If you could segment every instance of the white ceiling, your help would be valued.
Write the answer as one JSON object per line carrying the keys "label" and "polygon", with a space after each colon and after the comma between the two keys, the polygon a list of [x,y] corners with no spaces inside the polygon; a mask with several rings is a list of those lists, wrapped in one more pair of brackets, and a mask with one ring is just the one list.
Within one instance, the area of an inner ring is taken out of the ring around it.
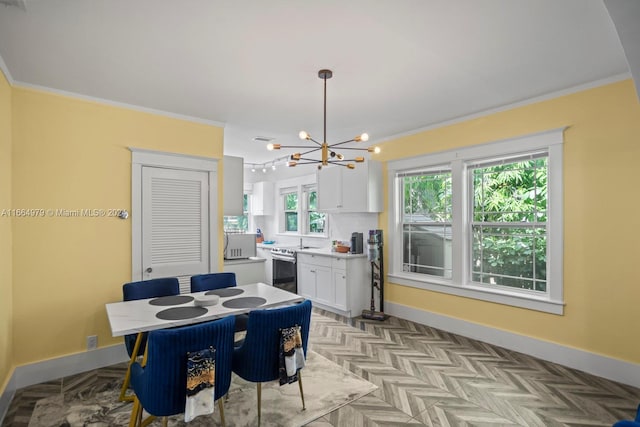
{"label": "white ceiling", "polygon": [[327,141],[339,142],[367,130],[373,143],[427,126],[601,80],[630,77],[625,54],[606,7],[601,0],[337,0],[311,1],[269,0],[25,0],[22,7],[0,5],[0,55],[15,84],[37,86],[132,105],[225,125],[225,154],[245,157],[245,161],[259,163],[274,159],[263,143],[252,142],[253,136],[268,136],[283,144],[301,144],[296,135],[302,128],[318,139],[322,138],[322,80],[316,75],[320,68],[330,68],[335,74],[327,83]]}

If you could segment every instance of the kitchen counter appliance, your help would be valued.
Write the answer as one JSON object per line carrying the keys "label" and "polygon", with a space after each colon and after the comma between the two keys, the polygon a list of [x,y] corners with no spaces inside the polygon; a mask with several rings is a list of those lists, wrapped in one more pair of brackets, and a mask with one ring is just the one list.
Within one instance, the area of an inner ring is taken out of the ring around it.
{"label": "kitchen counter appliance", "polygon": [[256,234],[234,233],[225,233],[225,238],[224,259],[228,260],[235,259],[240,259],[254,257],[256,256]]}

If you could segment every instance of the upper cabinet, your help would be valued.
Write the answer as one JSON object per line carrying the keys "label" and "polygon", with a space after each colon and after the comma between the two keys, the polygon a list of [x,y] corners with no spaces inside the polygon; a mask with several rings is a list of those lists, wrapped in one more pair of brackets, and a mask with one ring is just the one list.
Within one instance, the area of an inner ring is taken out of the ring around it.
{"label": "upper cabinet", "polygon": [[383,207],[382,192],[382,168],[380,162],[372,161],[356,164],[355,169],[349,169],[345,167],[335,166],[324,168],[317,172],[318,210],[337,213],[342,212],[382,212]]}
{"label": "upper cabinet", "polygon": [[251,211],[253,215],[274,215],[274,183],[269,181],[263,181],[261,182],[257,182],[253,184]]}
{"label": "upper cabinet", "polygon": [[242,157],[223,156],[223,215],[228,216],[238,216],[243,215],[243,169],[244,163]]}

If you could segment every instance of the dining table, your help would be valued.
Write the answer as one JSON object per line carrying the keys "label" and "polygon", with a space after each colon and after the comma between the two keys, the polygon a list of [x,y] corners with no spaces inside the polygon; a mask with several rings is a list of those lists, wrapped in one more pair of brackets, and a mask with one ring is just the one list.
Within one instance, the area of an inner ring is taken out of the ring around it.
{"label": "dining table", "polygon": [[[253,310],[270,308],[302,302],[304,298],[299,295],[280,289],[264,283],[255,283],[193,293],[186,293],[173,296],[107,303],[106,310],[113,337],[146,332],[158,329],[170,328],[214,320],[228,316],[248,313]],[[213,295],[217,296],[217,302],[212,305],[200,305],[199,302],[204,301]]]}
{"label": "dining table", "polygon": [[[136,360],[145,332],[194,324],[218,319],[228,316],[243,314],[255,310],[294,304],[304,301],[304,297],[263,283],[250,284],[205,291],[145,299],[106,303],[106,310],[113,337],[137,334],[136,340],[119,397],[119,401],[132,401],[134,397],[127,394],[130,378],[130,367]],[[142,362],[146,364],[146,346]]]}

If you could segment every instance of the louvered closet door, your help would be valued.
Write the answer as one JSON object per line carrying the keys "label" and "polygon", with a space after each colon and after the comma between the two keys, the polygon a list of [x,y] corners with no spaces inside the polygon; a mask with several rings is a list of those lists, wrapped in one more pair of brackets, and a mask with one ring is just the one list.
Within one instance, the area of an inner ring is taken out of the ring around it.
{"label": "louvered closet door", "polygon": [[180,277],[181,291],[188,291],[190,275],[205,273],[209,271],[208,188],[208,172],[142,167],[142,262],[144,279],[163,277]]}

